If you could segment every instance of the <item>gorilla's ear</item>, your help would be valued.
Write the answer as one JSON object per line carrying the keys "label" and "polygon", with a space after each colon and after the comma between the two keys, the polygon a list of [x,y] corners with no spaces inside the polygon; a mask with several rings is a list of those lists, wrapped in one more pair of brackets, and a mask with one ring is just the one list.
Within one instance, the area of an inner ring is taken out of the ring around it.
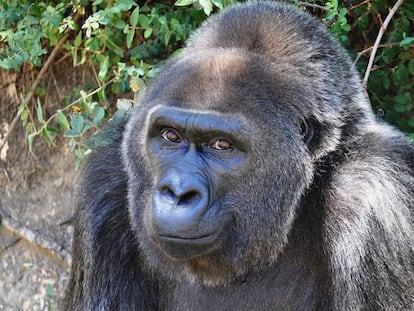
{"label": "gorilla's ear", "polygon": [[307,118],[309,119],[304,118],[300,120],[300,125],[303,137],[305,144],[309,147],[312,140],[314,136],[314,126],[312,120],[313,119]]}

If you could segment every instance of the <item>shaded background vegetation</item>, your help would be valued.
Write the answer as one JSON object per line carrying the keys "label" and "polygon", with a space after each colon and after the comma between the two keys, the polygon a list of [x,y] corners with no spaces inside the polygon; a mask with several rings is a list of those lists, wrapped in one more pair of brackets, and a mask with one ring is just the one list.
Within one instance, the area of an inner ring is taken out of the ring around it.
{"label": "shaded background vegetation", "polygon": [[[7,153],[12,144],[24,144],[35,158],[37,149],[47,144],[60,146],[67,143],[78,159],[78,163],[99,143],[104,143],[98,133],[91,138],[110,118],[115,123],[133,104],[133,98],[157,72],[157,68],[162,61],[180,51],[185,41],[207,16],[237,1],[233,0],[180,0],[176,1],[88,0],[56,1],[0,0],[0,7],[0,114],[0,150],[3,161],[7,161]],[[383,23],[395,1],[384,0],[314,1],[290,1],[319,17],[348,50],[362,76],[365,72],[368,60],[381,26],[385,32],[378,48],[366,87],[374,110],[378,116],[395,125],[414,139],[414,1],[404,1],[385,30]],[[23,129],[17,139],[10,139],[17,128]],[[120,97],[132,99],[117,100]],[[40,139],[45,143],[35,143]]]}

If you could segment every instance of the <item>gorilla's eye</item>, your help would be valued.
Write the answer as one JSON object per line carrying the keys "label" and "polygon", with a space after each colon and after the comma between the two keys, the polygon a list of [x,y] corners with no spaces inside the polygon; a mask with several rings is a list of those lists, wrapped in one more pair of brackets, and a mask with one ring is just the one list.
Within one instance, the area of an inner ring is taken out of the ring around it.
{"label": "gorilla's eye", "polygon": [[168,141],[166,142],[180,143],[182,140],[180,136],[175,130],[171,129],[163,129],[161,132],[161,136],[163,140]]}
{"label": "gorilla's eye", "polygon": [[226,150],[231,149],[233,144],[232,143],[229,139],[225,138],[217,138],[219,139],[214,139],[208,142],[208,144],[207,144],[210,148],[218,150]]}

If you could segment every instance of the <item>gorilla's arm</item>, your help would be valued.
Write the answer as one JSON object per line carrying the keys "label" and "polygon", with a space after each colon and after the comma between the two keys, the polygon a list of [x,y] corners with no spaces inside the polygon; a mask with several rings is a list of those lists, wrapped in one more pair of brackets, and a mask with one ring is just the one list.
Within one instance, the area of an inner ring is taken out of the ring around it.
{"label": "gorilla's arm", "polygon": [[80,185],[75,218],[75,229],[73,245],[73,263],[71,280],[61,310],[155,310],[157,305],[157,287],[145,265],[136,247],[137,243],[130,229],[127,205],[127,177],[121,162],[120,148],[122,137],[123,125],[116,128],[110,128],[106,130],[113,140],[110,145],[97,150],[86,163]]}

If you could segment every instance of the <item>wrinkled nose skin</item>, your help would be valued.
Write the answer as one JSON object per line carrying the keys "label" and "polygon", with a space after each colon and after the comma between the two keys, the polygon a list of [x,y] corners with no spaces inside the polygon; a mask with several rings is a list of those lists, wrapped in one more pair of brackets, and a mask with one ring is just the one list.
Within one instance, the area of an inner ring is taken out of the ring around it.
{"label": "wrinkled nose skin", "polygon": [[195,176],[188,174],[169,173],[159,182],[153,195],[152,214],[152,222],[153,228],[159,236],[164,237],[187,239],[196,239],[201,237],[206,234],[200,234],[199,224],[203,216],[209,207],[209,191],[206,183]]}

